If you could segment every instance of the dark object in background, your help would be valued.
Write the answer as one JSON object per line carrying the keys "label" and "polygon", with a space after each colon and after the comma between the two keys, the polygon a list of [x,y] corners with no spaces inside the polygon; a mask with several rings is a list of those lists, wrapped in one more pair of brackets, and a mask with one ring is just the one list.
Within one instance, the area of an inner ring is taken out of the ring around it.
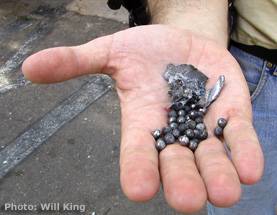
{"label": "dark object in background", "polygon": [[[115,10],[120,9],[121,6],[125,7],[129,12],[129,27],[133,27],[141,25],[145,25],[150,24],[150,16],[147,9],[147,1],[145,0],[108,0],[107,4],[111,9]],[[237,15],[233,2],[235,1],[233,0],[228,0],[228,17],[229,29],[229,33],[230,35],[235,26],[236,22],[236,13]]]}
{"label": "dark object in background", "polygon": [[120,8],[122,6],[128,10],[129,12],[129,27],[133,27],[141,25],[145,25],[149,24],[150,20],[149,16],[147,12],[147,5],[146,1],[142,0],[108,0],[107,4],[111,9],[116,10]]}

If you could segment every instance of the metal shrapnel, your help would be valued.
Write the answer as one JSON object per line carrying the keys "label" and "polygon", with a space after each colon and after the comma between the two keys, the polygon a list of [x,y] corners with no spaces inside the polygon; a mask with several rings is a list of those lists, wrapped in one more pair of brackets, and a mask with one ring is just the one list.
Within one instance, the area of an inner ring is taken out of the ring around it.
{"label": "metal shrapnel", "polygon": [[199,99],[203,97],[205,93],[205,84],[208,79],[208,77],[200,71],[191,65],[183,64],[176,66],[172,64],[168,64],[168,67],[164,77],[168,82],[170,89],[168,93],[171,97],[171,106],[168,108],[178,110],[184,108],[187,103],[196,103]]}
{"label": "metal shrapnel", "polygon": [[214,86],[214,87],[206,91],[204,95],[196,104],[198,106],[207,108],[211,103],[217,99],[224,85],[225,81],[225,76],[223,75],[221,76],[220,76],[218,80]]}
{"label": "metal shrapnel", "polygon": [[[169,107],[170,111],[168,113],[168,126],[164,127],[160,133],[160,130],[155,130],[152,134],[156,140],[156,147],[158,151],[163,150],[167,145],[172,144],[177,141],[183,146],[187,147],[194,152],[197,148],[200,142],[208,138],[208,133],[205,124],[202,122],[208,106],[217,99],[223,87],[225,80],[225,76],[220,76],[214,87],[206,91],[205,86],[208,77],[193,66],[185,64],[178,65],[168,64],[168,67],[164,77],[168,82],[170,90],[167,92],[171,97],[171,104]],[[222,127],[226,125],[225,119],[220,119],[220,124]],[[215,130],[217,135],[221,135],[220,130],[222,131],[221,126]]]}
{"label": "metal shrapnel", "polygon": [[172,64],[168,64],[168,67],[164,77],[168,82],[170,89],[168,93],[171,97],[171,104],[168,109],[173,109],[178,110],[184,108],[187,103],[195,103],[199,107],[207,108],[213,101],[217,99],[223,87],[225,80],[225,76],[220,76],[214,87],[208,90],[205,89],[205,85],[208,78],[207,76],[193,66],[192,65],[184,64],[178,65],[176,66]]}

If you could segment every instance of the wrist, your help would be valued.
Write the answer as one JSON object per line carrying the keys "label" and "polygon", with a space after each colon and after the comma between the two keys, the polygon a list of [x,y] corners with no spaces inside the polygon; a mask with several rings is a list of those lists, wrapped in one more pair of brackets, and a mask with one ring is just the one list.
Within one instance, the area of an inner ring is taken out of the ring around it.
{"label": "wrist", "polygon": [[163,2],[156,0],[148,0],[148,5],[152,24],[162,24],[188,30],[193,33],[200,36],[213,41],[227,48],[229,38],[228,33],[228,2],[220,0],[211,0],[209,1],[205,0],[195,1],[191,0],[183,1],[178,3],[169,1],[167,2]]}

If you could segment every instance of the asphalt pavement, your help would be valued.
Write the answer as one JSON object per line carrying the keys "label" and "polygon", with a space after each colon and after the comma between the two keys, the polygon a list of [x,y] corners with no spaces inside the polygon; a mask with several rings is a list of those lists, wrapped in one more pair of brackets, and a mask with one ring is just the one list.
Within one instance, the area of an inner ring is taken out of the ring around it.
{"label": "asphalt pavement", "polygon": [[[123,10],[117,11],[109,10],[105,1],[94,0],[90,1],[57,0],[53,1],[41,0],[0,0],[0,121],[0,214],[38,214],[47,215],[53,214],[117,215],[156,215],[179,214],[166,203],[161,189],[158,195],[151,201],[144,203],[135,203],[127,199],[121,190],[120,181],[119,157],[121,133],[121,116],[119,100],[114,87],[114,83],[108,76],[98,75],[93,75],[82,77],[59,84],[43,85],[31,83],[23,77],[21,70],[22,62],[30,55],[40,50],[51,47],[79,45],[101,36],[113,33],[128,28],[127,17],[127,12]],[[204,210],[197,214],[205,214]]]}
{"label": "asphalt pavement", "polygon": [[[121,190],[120,181],[119,157],[121,133],[121,116],[119,99],[114,87],[114,83],[108,76],[100,75],[91,75],[57,84],[43,85],[31,83],[23,77],[21,70],[22,62],[30,55],[40,50],[51,47],[79,45],[101,36],[107,35],[128,28],[127,13],[124,9],[117,11],[109,10],[104,0],[0,0],[0,133],[0,214],[27,214],[56,215],[60,214],[111,215],[179,215],[165,201],[162,188],[154,199],[145,203],[135,203],[127,199]],[[207,214],[205,208],[196,215]]]}

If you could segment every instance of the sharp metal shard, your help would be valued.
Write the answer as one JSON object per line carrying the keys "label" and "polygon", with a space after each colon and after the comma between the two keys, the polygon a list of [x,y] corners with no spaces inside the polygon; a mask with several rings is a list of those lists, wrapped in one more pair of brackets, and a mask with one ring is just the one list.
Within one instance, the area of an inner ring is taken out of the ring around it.
{"label": "sharp metal shard", "polygon": [[218,80],[214,86],[214,87],[206,91],[204,95],[196,104],[198,106],[205,107],[207,108],[211,103],[217,99],[224,85],[225,81],[225,76],[223,75],[221,76],[220,76]]}
{"label": "sharp metal shard", "polygon": [[168,108],[177,110],[184,108],[187,103],[195,103],[201,98],[205,95],[205,84],[208,79],[208,77],[200,71],[191,65],[184,64],[178,65],[169,64],[166,72],[164,75],[164,77],[168,82],[170,89],[168,93],[171,97],[172,105]]}

